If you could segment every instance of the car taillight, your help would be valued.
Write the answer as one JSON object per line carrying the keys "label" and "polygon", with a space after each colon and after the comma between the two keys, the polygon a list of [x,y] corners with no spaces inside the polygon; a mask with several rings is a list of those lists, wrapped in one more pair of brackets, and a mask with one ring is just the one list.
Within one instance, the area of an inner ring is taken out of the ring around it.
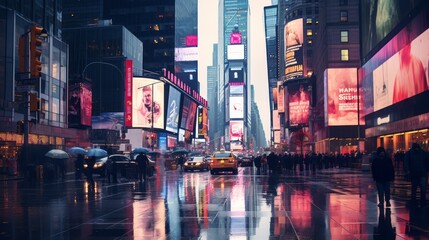
{"label": "car taillight", "polygon": [[211,161],[210,159],[210,163],[214,163],[214,162],[213,158]]}
{"label": "car taillight", "polygon": [[230,163],[234,163],[236,161],[234,159],[230,159],[229,161]]}

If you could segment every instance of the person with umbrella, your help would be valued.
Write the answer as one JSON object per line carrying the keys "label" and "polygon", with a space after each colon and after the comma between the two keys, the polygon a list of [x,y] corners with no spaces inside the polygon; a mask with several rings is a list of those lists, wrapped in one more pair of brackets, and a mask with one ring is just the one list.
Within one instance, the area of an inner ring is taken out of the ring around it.
{"label": "person with umbrella", "polygon": [[91,156],[93,157],[89,157],[86,159],[87,167],[87,178],[90,186],[94,186],[94,181],[92,176],[95,163],[96,163],[96,156]]}
{"label": "person with umbrella", "polygon": [[75,161],[75,178],[77,179],[81,179],[81,175],[83,171],[84,165],[84,155],[82,154],[77,154],[77,159]]}
{"label": "person with umbrella", "polygon": [[136,159],[138,166],[138,177],[140,182],[142,182],[142,177],[146,182],[147,172],[147,166],[149,161],[147,156],[143,152],[139,153]]}

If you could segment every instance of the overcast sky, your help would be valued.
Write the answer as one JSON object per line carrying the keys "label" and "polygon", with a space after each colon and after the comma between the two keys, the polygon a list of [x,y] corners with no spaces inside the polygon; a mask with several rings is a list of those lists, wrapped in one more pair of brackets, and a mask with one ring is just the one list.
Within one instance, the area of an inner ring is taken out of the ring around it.
{"label": "overcast sky", "polygon": [[[266,57],[264,21],[263,7],[271,5],[271,0],[249,0],[250,8],[250,29],[248,37],[248,44],[250,48],[250,73],[249,80],[255,87],[255,100],[258,106],[266,137],[269,141],[270,120],[269,103],[267,70]],[[218,42],[218,7],[219,1],[213,0],[198,0],[198,10],[199,14],[198,21],[198,43],[199,59],[198,66],[201,96],[207,99],[207,66],[212,66],[213,44]]]}

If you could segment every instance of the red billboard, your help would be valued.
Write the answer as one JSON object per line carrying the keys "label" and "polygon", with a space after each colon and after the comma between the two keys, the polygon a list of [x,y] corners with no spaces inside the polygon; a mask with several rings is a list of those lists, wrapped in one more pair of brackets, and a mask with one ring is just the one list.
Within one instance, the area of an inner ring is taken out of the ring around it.
{"label": "red billboard", "polygon": [[230,44],[241,44],[242,42],[242,34],[238,32],[234,32],[230,34]]}
{"label": "red billboard", "polygon": [[198,46],[198,36],[196,35],[189,35],[185,37],[186,45],[187,47]]}
{"label": "red billboard", "polygon": [[308,124],[309,113],[310,107],[310,94],[308,90],[309,83],[302,83],[298,84],[294,84],[287,87],[288,88],[289,110],[289,125],[292,126],[298,126],[296,125],[307,126]]}
{"label": "red billboard", "polygon": [[[359,97],[361,100],[361,94],[358,93],[357,84],[357,68],[331,68],[326,70],[325,75],[325,108],[326,106],[325,113],[326,125],[331,126],[358,125],[358,109]],[[361,121],[361,125],[365,122]]]}
{"label": "red billboard", "polygon": [[230,141],[241,141],[242,139],[243,133],[244,135],[243,128],[244,125],[243,121],[230,121]]}
{"label": "red billboard", "polygon": [[69,126],[72,127],[87,126],[91,126],[92,122],[91,117],[92,119],[92,94],[91,85],[84,83],[79,83],[69,87],[68,102],[68,116]]}
{"label": "red billboard", "polygon": [[132,85],[133,71],[132,60],[126,60],[125,63],[125,114],[125,126],[130,127],[132,126],[132,103],[133,99],[132,98],[133,90]]}

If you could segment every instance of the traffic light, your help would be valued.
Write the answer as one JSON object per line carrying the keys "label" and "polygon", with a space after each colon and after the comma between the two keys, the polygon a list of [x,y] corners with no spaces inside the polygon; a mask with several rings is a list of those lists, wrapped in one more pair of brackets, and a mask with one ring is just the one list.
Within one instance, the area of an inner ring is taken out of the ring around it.
{"label": "traffic light", "polygon": [[36,25],[32,25],[31,29],[30,46],[30,69],[31,77],[36,77],[36,78],[41,76],[42,64],[40,60],[40,59],[42,52],[39,48],[42,44],[41,36],[44,29],[41,27],[37,27]]}
{"label": "traffic light", "polygon": [[40,109],[39,105],[40,107],[39,101],[40,103],[39,97],[38,99],[37,94],[31,93],[30,94],[30,111],[32,112],[40,110]]}

